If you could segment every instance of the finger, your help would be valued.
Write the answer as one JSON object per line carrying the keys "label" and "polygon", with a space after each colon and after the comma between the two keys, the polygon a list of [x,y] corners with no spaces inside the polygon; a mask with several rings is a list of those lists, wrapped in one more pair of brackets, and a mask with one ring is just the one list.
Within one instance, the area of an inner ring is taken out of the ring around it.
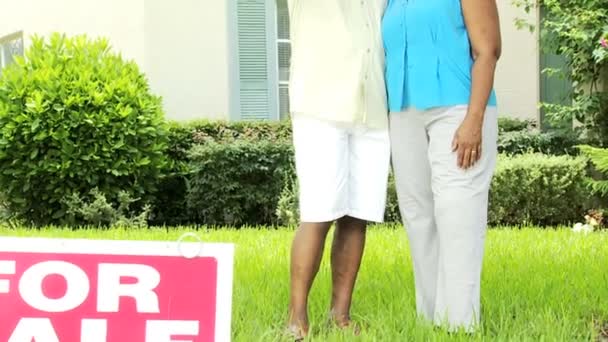
{"label": "finger", "polygon": [[458,147],[457,156],[457,166],[462,169],[464,161],[465,151],[463,147],[459,145]]}
{"label": "finger", "polygon": [[464,169],[468,169],[471,165],[471,149],[469,148],[465,148],[464,151],[463,165],[462,168]]}
{"label": "finger", "polygon": [[454,136],[452,143],[452,152],[456,152],[458,149],[458,140],[456,136]]}
{"label": "finger", "polygon": [[471,153],[471,166],[478,162],[480,159],[481,155],[479,146],[475,146],[477,147],[472,148]]}
{"label": "finger", "polygon": [[479,160],[478,153],[477,149],[476,148],[472,148],[474,149],[471,149],[471,155],[469,167],[471,167]]}
{"label": "finger", "polygon": [[477,160],[478,162],[481,158],[482,154],[482,147],[480,144],[477,148]]}

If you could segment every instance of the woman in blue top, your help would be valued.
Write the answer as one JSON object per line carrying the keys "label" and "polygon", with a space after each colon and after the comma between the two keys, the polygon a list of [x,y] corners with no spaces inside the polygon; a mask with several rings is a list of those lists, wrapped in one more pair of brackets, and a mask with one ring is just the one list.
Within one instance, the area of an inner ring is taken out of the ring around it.
{"label": "woman in blue top", "polygon": [[392,155],[400,206],[407,228],[414,264],[417,310],[421,316],[452,329],[463,328],[471,332],[479,322],[480,306],[480,278],[487,218],[488,194],[497,156],[497,119],[496,100],[493,87],[495,69],[501,48],[498,12],[495,0],[390,0],[383,19],[383,36],[386,53],[386,78],[389,101]]}

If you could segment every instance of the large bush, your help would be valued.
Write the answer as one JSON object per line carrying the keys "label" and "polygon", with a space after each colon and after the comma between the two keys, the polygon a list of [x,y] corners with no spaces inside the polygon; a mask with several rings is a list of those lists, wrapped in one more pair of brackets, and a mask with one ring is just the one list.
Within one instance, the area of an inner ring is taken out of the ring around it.
{"label": "large bush", "polygon": [[584,214],[585,204],[589,201],[590,197],[585,187],[586,168],[587,164],[586,159],[563,156],[555,157],[538,154],[532,154],[512,157],[501,156],[494,177],[490,194],[490,203],[489,220],[492,225],[510,225],[527,224],[550,225],[568,223],[577,220]]}
{"label": "large bush", "polygon": [[[157,225],[179,225],[197,223],[207,223],[202,221],[199,210],[203,210],[200,203],[195,205],[198,208],[192,211],[187,209],[188,205],[187,201],[188,193],[187,183],[197,172],[192,173],[191,166],[197,169],[200,159],[191,160],[189,151],[211,143],[226,144],[231,144],[237,141],[242,143],[247,142],[278,142],[284,144],[291,144],[291,125],[290,121],[272,122],[265,121],[257,122],[234,122],[202,120],[188,123],[172,123],[169,127],[169,141],[168,154],[171,166],[171,171],[169,175],[161,180],[156,198],[151,223]],[[272,203],[267,210],[273,209],[276,203]],[[222,220],[213,220],[217,223]],[[195,152],[193,156],[199,156]],[[270,196],[278,196],[276,193]],[[260,221],[256,219],[252,221]]]}
{"label": "large bush", "polygon": [[111,202],[117,203],[120,190],[127,190],[131,196],[144,199],[153,192],[166,164],[165,152],[167,143],[160,98],[151,94],[147,81],[134,62],[127,61],[112,52],[106,40],[90,40],[83,36],[71,38],[56,34],[49,39],[34,38],[26,56],[4,70],[0,79],[0,183],[12,212],[33,223],[40,224],[65,222],[67,208],[66,200],[73,194],[86,196],[95,188]]}
{"label": "large bush", "polygon": [[258,225],[276,222],[275,215],[278,201],[286,178],[293,162],[293,152],[291,143],[276,141],[237,141],[223,144],[212,142],[195,146],[191,153],[191,173],[188,184],[187,204],[193,219],[201,223],[213,225]]}

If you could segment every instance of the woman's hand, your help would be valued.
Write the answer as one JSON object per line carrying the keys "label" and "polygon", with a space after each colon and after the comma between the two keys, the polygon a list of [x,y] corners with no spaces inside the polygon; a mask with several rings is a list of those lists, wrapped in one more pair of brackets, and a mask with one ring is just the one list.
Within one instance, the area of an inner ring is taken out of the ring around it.
{"label": "woman's hand", "polygon": [[475,165],[481,157],[482,149],[482,131],[483,119],[474,118],[469,115],[467,115],[455,134],[452,145],[453,152],[457,152],[457,163],[458,167],[466,170]]}
{"label": "woman's hand", "polygon": [[458,151],[458,166],[464,169],[472,167],[481,157],[482,128],[484,119],[484,115],[493,86],[496,65],[501,53],[501,37],[498,12],[496,0],[461,0],[462,10],[470,40],[474,62],[472,69],[471,97],[468,106],[468,114],[456,133],[454,139],[454,151]]}

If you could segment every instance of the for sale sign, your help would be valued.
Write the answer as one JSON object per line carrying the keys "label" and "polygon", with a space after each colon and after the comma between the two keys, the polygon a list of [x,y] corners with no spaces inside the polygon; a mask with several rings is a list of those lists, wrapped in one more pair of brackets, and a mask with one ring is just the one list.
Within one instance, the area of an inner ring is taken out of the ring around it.
{"label": "for sale sign", "polygon": [[221,342],[230,340],[231,301],[233,266],[233,245],[227,244],[74,240],[0,238],[0,342],[21,342]]}

